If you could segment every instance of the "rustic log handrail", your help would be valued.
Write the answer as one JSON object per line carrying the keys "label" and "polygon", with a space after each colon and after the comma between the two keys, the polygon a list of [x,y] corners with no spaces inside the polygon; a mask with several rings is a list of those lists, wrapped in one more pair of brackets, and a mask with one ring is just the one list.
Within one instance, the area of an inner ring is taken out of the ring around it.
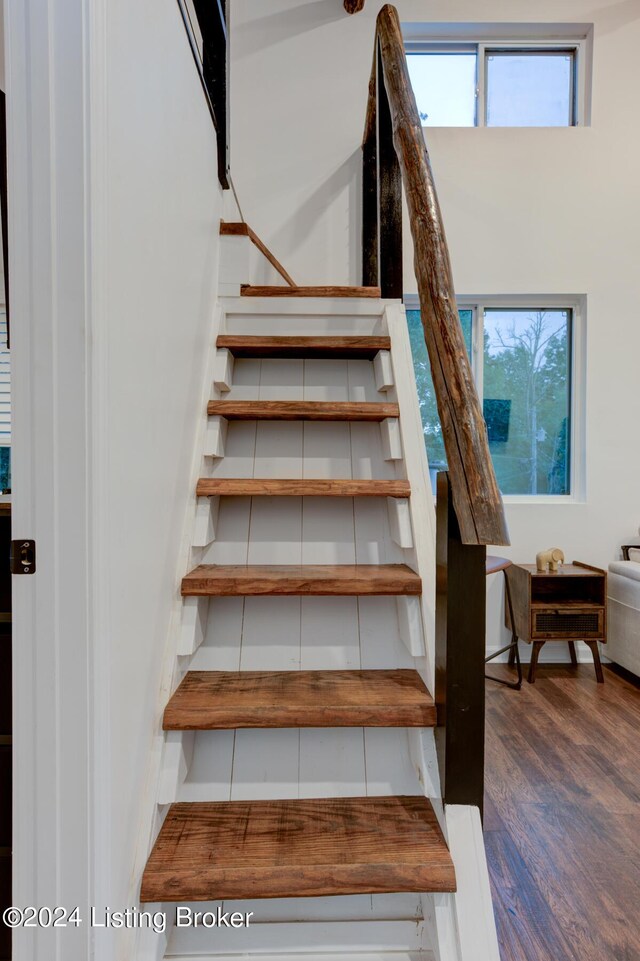
{"label": "rustic log handrail", "polygon": [[401,254],[401,180],[404,185],[414,249],[414,262],[424,331],[446,451],[454,507],[463,545],[507,545],[509,540],[502,501],[489,450],[487,434],[458,315],[449,254],[431,167],[408,69],[398,12],[388,3],[379,12],[363,144],[363,285],[380,284],[383,297],[398,297],[402,295]]}

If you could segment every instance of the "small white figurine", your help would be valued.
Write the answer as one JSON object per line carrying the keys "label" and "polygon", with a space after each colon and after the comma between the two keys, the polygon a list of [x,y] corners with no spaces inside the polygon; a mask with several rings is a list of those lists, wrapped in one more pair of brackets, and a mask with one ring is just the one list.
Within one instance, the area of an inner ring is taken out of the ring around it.
{"label": "small white figurine", "polygon": [[545,551],[541,552],[536,555],[536,566],[538,572],[547,572],[545,571],[558,572],[558,564],[563,564],[565,560],[564,554],[562,550],[558,548],[552,548]]}

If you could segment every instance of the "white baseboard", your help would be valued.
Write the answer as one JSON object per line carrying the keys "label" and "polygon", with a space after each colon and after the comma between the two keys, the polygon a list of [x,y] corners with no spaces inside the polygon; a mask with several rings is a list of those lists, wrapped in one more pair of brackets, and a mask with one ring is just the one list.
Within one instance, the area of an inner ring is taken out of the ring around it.
{"label": "white baseboard", "polygon": [[[568,643],[559,641],[549,641],[543,647],[540,653],[538,663],[570,663]],[[583,641],[576,641],[576,652],[579,663],[593,664],[592,652]],[[523,663],[529,663],[531,658],[532,645],[521,641],[519,645],[520,658]],[[501,648],[503,644],[487,645],[486,654],[490,655]],[[508,651],[494,659],[493,663],[508,663]],[[600,652],[602,663],[610,663],[609,659],[603,653],[604,648],[600,644]]]}
{"label": "white baseboard", "polygon": [[456,953],[446,930],[441,931],[445,936],[446,946],[440,945],[442,961],[457,957],[461,961],[500,961],[500,957],[481,822],[478,808],[460,805],[446,805],[445,810],[449,847],[456,871],[457,891],[450,898],[454,910],[457,933],[458,949]]}
{"label": "white baseboard", "polygon": [[[300,953],[288,954],[268,954],[253,955],[261,961],[342,961],[351,957],[355,961],[435,961],[435,957],[430,950],[418,951],[401,951],[366,953],[346,951],[342,949],[336,952],[319,954]],[[247,956],[235,954],[221,955],[216,954],[202,955],[165,955],[165,961],[243,961],[248,961]]]}

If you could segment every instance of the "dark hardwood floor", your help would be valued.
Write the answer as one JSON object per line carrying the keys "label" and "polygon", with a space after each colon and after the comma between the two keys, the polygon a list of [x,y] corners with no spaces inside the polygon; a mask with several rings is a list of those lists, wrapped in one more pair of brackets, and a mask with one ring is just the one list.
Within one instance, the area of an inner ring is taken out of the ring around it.
{"label": "dark hardwood floor", "polygon": [[[534,686],[525,683],[521,692],[487,681],[485,834],[502,961],[640,961],[640,688],[615,668],[605,668],[605,684],[597,686],[592,665],[541,665]],[[508,670],[501,665],[493,665],[496,675]]]}

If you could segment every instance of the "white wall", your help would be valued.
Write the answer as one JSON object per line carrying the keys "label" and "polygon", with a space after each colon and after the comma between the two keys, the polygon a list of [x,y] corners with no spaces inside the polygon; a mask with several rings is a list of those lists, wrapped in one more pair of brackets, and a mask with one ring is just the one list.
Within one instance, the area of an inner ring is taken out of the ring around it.
{"label": "white wall", "polygon": [[152,815],[152,798],[144,799],[153,735],[159,722],[161,662],[166,648],[172,610],[182,576],[180,551],[190,484],[196,428],[199,424],[205,360],[212,330],[222,192],[218,185],[215,136],[176,0],[109,0],[107,7],[107,85],[106,248],[105,307],[97,352],[103,391],[96,414],[106,475],[103,523],[103,572],[109,588],[104,611],[110,654],[109,692],[112,786],[110,805],[112,866],[111,904],[132,904],[129,888],[142,822]]}
{"label": "white wall", "polygon": [[16,535],[37,540],[37,571],[13,584],[14,648],[14,895],[17,904],[79,905],[84,924],[78,928],[19,929],[13,943],[15,961],[44,961],[55,956],[70,961],[128,961],[134,952],[121,940],[136,932],[91,931],[88,905],[121,909],[135,903],[136,859],[149,835],[154,794],[146,792],[161,713],[160,675],[185,559],[180,557],[186,507],[191,491],[195,431],[201,422],[204,363],[212,331],[222,193],[218,185],[215,134],[175,0],[58,0],[5,0],[12,314],[13,522]]}
{"label": "white wall", "polygon": [[[640,208],[636,164],[640,138],[635,106],[640,83],[640,3],[615,0],[485,0],[396,0],[402,21],[572,22],[594,23],[592,126],[581,129],[430,129],[428,138],[459,294],[584,294],[587,299],[586,501],[572,504],[511,504],[507,510],[514,559],[526,561],[548,545],[561,545],[568,556],[604,566],[618,555],[619,544],[638,531],[640,520],[637,479],[640,474],[637,374],[640,351],[640,327],[635,316],[640,295]],[[234,0],[232,42],[232,149],[234,178],[245,216],[299,283],[355,283],[360,281],[360,147],[372,53],[375,16],[382,3],[368,0],[364,13],[349,18],[338,0],[271,0],[268,11],[249,0]],[[497,578],[491,588],[488,644],[498,644],[501,586]],[[410,249],[405,252],[405,289],[415,293]],[[564,644],[550,651],[552,658],[565,657]]]}

